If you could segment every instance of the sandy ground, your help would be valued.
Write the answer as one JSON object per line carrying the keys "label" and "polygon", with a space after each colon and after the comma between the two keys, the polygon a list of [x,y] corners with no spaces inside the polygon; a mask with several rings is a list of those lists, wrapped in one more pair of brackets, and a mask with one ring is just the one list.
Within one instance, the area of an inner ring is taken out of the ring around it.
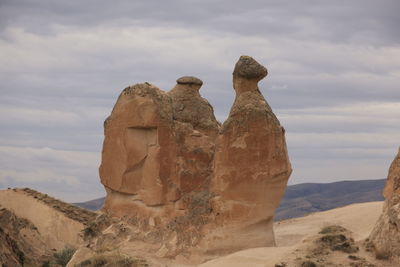
{"label": "sandy ground", "polygon": [[[274,228],[277,245],[277,247],[261,248],[250,249],[237,252],[205,263],[200,265],[202,267],[240,267],[244,266],[261,267],[274,267],[276,263],[285,262],[289,259],[294,257],[295,252],[305,247],[311,238],[319,233],[322,227],[330,225],[340,225],[351,231],[356,242],[367,238],[381,213],[382,212],[383,202],[370,202],[368,203],[355,204],[323,212],[314,213],[304,217],[281,221],[274,224]],[[385,266],[381,264],[377,266]]]}
{"label": "sandy ground", "polygon": [[37,227],[39,232],[49,247],[59,250],[63,248],[66,243],[75,246],[79,246],[83,242],[79,235],[84,226],[83,224],[68,218],[62,213],[49,206],[20,190],[14,190],[10,189],[8,190],[0,190],[0,205],[12,211],[19,217],[29,220]]}

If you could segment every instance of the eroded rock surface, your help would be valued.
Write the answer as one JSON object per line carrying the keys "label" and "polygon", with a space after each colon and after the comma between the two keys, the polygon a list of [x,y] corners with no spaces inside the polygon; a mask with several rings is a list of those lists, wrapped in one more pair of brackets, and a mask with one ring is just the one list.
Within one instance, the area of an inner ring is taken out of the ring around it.
{"label": "eroded rock surface", "polygon": [[385,199],[383,212],[375,226],[370,236],[370,241],[378,258],[385,259],[391,259],[400,265],[400,148],[398,153],[391,165],[389,171],[386,184],[383,192]]}
{"label": "eroded rock surface", "polygon": [[[272,223],[275,209],[284,193],[291,169],[286,146],[283,128],[260,92],[257,83],[267,75],[267,69],[250,57],[242,56],[236,64],[233,74],[233,86],[237,95],[228,119],[222,126],[215,118],[212,106],[201,96],[199,91],[203,83],[199,78],[188,76],[179,78],[175,87],[167,93],[148,83],[138,84],[125,88],[119,97],[110,116],[104,123],[105,133],[100,171],[100,179],[108,192],[103,211],[110,215],[125,219],[129,226],[140,230],[132,240],[140,240],[152,245],[150,250],[160,257],[174,257],[180,253],[196,248],[201,252],[224,251],[228,252],[243,248],[274,245]],[[253,239],[243,238],[250,233],[254,233]]]}
{"label": "eroded rock surface", "polygon": [[[214,176],[210,190],[217,195],[212,200],[213,209],[217,215],[215,219],[218,226],[234,227],[234,232],[248,232],[254,229],[255,238],[248,242],[241,240],[241,244],[235,244],[234,240],[224,236],[223,241],[228,246],[241,248],[249,246],[270,246],[275,244],[272,226],[274,213],[284,193],[288,179],[292,171],[288,156],[283,128],[260,92],[257,83],[267,75],[267,69],[250,57],[242,56],[236,64],[233,74],[233,86],[236,93],[236,97],[228,118],[222,126],[221,133],[216,141],[217,147],[214,166]],[[256,231],[261,231],[265,233],[257,238]]]}
{"label": "eroded rock surface", "polygon": [[153,220],[156,224],[166,225],[171,218],[184,214],[187,204],[183,200],[189,197],[189,194],[206,190],[211,176],[211,167],[215,149],[214,140],[219,130],[219,125],[214,116],[212,108],[207,101],[200,96],[199,91],[202,83],[199,79],[192,77],[182,77],[171,91],[167,93],[148,83],[134,85],[125,89],[121,94],[110,116],[105,123],[105,137],[102,156],[102,163],[100,167],[100,177],[107,190],[107,196],[104,208],[107,212],[117,216],[139,217]]}

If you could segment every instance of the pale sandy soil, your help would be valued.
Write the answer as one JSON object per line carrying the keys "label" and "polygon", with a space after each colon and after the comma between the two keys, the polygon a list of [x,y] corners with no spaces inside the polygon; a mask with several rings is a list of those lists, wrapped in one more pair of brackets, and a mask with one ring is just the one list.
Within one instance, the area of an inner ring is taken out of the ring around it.
{"label": "pale sandy soil", "polygon": [[16,190],[11,189],[7,190],[0,190],[0,205],[13,212],[17,216],[28,220],[35,225],[49,248],[53,248],[58,250],[63,248],[65,244],[68,244],[76,247],[83,243],[83,242],[79,235],[84,226],[83,224],[67,217],[62,213],[38,200],[21,190]]}
{"label": "pale sandy soil", "polygon": [[[340,225],[348,229],[353,233],[353,237],[357,244],[362,244],[363,240],[368,237],[374,225],[382,211],[383,202],[371,202],[367,203],[355,204],[323,212],[315,213],[304,217],[286,220],[275,223],[274,228],[277,243],[277,247],[248,249],[249,250],[240,251],[205,263],[200,265],[202,267],[236,267],[249,266],[256,267],[261,266],[265,267],[274,266],[278,263],[285,262],[290,266],[297,266],[293,263],[296,259],[302,258],[322,227],[330,225]],[[357,255],[366,259],[377,266],[392,266],[384,262],[378,262],[370,255],[361,248],[360,252]],[[329,260],[341,266],[348,266],[347,254],[342,256],[342,260],[334,252]]]}
{"label": "pale sandy soil", "polygon": [[278,247],[289,246],[298,243],[303,239],[309,236],[317,234],[321,229],[322,227],[336,224],[344,227],[353,232],[353,236],[356,241],[367,238],[380,215],[383,207],[383,202],[368,202],[364,203],[354,204],[343,207],[321,212],[314,213],[307,216],[282,221],[274,224],[274,229],[276,241]]}

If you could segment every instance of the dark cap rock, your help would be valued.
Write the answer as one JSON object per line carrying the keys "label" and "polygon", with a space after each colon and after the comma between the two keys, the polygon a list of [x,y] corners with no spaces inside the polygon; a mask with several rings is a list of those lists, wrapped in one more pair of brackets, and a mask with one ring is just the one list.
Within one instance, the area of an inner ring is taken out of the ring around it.
{"label": "dark cap rock", "polygon": [[177,83],[180,84],[187,84],[191,85],[192,84],[201,86],[203,84],[202,80],[199,79],[195,77],[191,76],[184,76],[182,77],[178,79],[177,78]]}
{"label": "dark cap rock", "polygon": [[234,76],[243,78],[251,80],[254,79],[260,80],[267,76],[268,72],[266,68],[257,62],[256,60],[249,56],[241,56],[235,66],[233,73]]}

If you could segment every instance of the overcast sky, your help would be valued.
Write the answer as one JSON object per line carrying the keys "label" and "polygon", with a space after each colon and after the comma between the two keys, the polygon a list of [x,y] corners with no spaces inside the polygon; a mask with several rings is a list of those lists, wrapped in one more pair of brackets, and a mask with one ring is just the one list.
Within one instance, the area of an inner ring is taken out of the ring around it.
{"label": "overcast sky", "polygon": [[150,1],[66,0],[0,0],[0,188],[13,187],[31,187],[67,201],[84,201],[105,195],[98,174],[103,137],[103,121],[109,114],[121,90],[127,86],[140,82],[149,82],[164,90],[172,89],[177,78],[186,75],[197,76],[205,82],[200,92],[214,107],[217,118],[222,122],[226,119],[234,97],[231,81],[233,67],[240,55],[250,55],[268,68],[269,76],[260,83],[260,89],[285,128],[290,157],[294,170],[289,183],[318,182],[384,178],[400,144],[400,15],[400,0],[275,1],[189,0]]}

